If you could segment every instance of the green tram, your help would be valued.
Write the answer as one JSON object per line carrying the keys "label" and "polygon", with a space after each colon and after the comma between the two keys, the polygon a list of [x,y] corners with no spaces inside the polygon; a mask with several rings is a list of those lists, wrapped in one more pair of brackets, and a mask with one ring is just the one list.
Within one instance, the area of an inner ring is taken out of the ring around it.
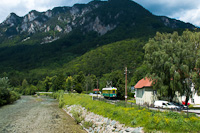
{"label": "green tram", "polygon": [[111,88],[103,88],[102,91],[104,97],[107,98],[113,98],[117,97],[117,88],[113,87],[109,87]]}

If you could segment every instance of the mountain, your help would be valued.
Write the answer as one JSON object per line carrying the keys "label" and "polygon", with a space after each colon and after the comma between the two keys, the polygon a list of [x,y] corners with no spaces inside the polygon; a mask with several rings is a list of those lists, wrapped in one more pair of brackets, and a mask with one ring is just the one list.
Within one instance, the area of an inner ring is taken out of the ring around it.
{"label": "mountain", "polygon": [[172,32],[176,30],[180,32],[186,29],[190,29],[192,30],[196,28],[194,25],[163,16],[156,16],[138,4],[130,0],[113,0],[103,1],[95,0],[85,4],[76,4],[71,7],[57,7],[51,10],[44,12],[31,11],[26,15],[22,17],[17,16],[15,13],[11,13],[0,25],[0,73],[15,71],[27,71],[39,68],[45,69],[50,68],[62,68],[63,65],[88,52],[104,45],[115,42],[128,39],[137,39],[148,40],[149,37],[153,37],[157,31],[162,32]]}
{"label": "mountain", "polygon": [[0,24],[0,46],[4,46],[22,44],[40,44],[49,43],[59,39],[63,37],[76,30],[80,30],[80,32],[87,33],[92,31],[96,32],[100,36],[104,35],[110,31],[129,30],[135,33],[140,31],[143,32],[145,30],[149,32],[157,30],[163,28],[170,28],[174,29],[181,28],[187,28],[192,29],[196,27],[193,25],[165,17],[158,17],[153,15],[142,7],[136,3],[130,0],[111,0],[107,1],[93,1],[87,4],[76,4],[72,7],[57,7],[52,10],[49,10],[45,12],[38,12],[34,10],[29,12],[28,14],[22,17],[17,16],[15,13],[11,13],[4,22]]}

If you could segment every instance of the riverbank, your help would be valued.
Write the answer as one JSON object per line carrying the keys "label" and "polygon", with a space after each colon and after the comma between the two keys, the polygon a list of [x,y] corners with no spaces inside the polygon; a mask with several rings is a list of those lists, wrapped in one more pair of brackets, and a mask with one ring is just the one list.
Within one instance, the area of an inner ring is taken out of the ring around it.
{"label": "riverbank", "polygon": [[0,132],[3,133],[27,133],[25,132],[32,133],[37,133],[35,132],[42,133],[73,133],[75,132],[80,133],[84,133],[86,132],[82,129],[80,125],[77,125],[75,121],[61,109],[59,108],[58,107],[58,101],[45,96],[36,98],[31,96],[22,96],[21,99],[17,100],[14,104],[6,105],[0,108]]}
{"label": "riverbank", "polygon": [[[106,103],[102,101],[97,101],[93,100],[90,96],[82,94],[65,94],[59,100],[61,105],[67,105],[67,107],[69,107],[73,105],[81,105],[85,109],[90,112],[92,112],[97,115],[105,117],[100,120],[99,119],[95,120],[98,122],[98,121],[102,122],[106,118],[110,119],[110,122],[115,121],[125,125],[126,127],[130,127],[135,128],[144,127],[143,130],[145,132],[195,132],[199,132],[200,130],[200,118],[194,114],[189,114],[189,116],[188,116],[183,112],[180,113],[168,111],[164,112],[149,110],[149,109],[136,106],[125,107],[119,104],[112,104]],[[93,124],[90,123],[91,127],[91,128],[88,129],[94,128]],[[79,113],[79,115],[75,114],[78,116],[82,116]],[[82,120],[77,120],[80,121]],[[95,130],[97,129],[92,129]]]}
{"label": "riverbank", "polygon": [[[143,127],[139,127],[135,128],[131,127],[126,127],[125,124],[121,124],[117,121],[106,118],[100,115],[95,114],[92,112],[87,111],[87,109],[79,105],[72,105],[70,106],[66,105],[63,109],[73,118],[78,122],[80,122],[80,123],[88,133],[95,133],[93,132],[102,133],[137,133],[141,133],[145,132],[143,130],[142,131]],[[79,118],[76,118],[76,114],[78,114]]]}

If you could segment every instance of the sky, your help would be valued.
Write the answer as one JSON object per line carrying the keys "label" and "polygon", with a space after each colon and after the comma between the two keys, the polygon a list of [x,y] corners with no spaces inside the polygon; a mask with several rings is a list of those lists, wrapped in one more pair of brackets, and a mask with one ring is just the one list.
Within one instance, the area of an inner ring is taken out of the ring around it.
{"label": "sky", "polygon": [[[141,5],[145,8],[151,12],[156,15],[163,16],[165,16],[194,24],[196,26],[200,27],[200,1],[198,0],[132,0],[134,1]],[[52,9],[53,7],[64,6],[72,6],[77,3],[87,3],[91,1],[92,0],[1,0],[0,5],[0,23],[4,21],[8,15],[12,12],[16,13],[19,16],[23,16],[32,10],[36,10],[41,12],[43,11],[47,11],[48,9]]]}

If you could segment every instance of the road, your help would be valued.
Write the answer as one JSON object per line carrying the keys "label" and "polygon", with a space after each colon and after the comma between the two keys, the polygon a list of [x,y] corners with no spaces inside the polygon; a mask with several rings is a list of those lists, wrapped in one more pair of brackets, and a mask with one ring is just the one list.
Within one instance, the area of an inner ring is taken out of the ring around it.
{"label": "road", "polygon": [[36,98],[31,96],[22,96],[22,98],[14,103],[14,104],[4,106],[0,108],[0,133],[85,133],[85,131],[81,129],[81,127],[75,123],[75,121],[61,109],[59,107],[58,109],[58,104],[56,100],[45,97]]}

